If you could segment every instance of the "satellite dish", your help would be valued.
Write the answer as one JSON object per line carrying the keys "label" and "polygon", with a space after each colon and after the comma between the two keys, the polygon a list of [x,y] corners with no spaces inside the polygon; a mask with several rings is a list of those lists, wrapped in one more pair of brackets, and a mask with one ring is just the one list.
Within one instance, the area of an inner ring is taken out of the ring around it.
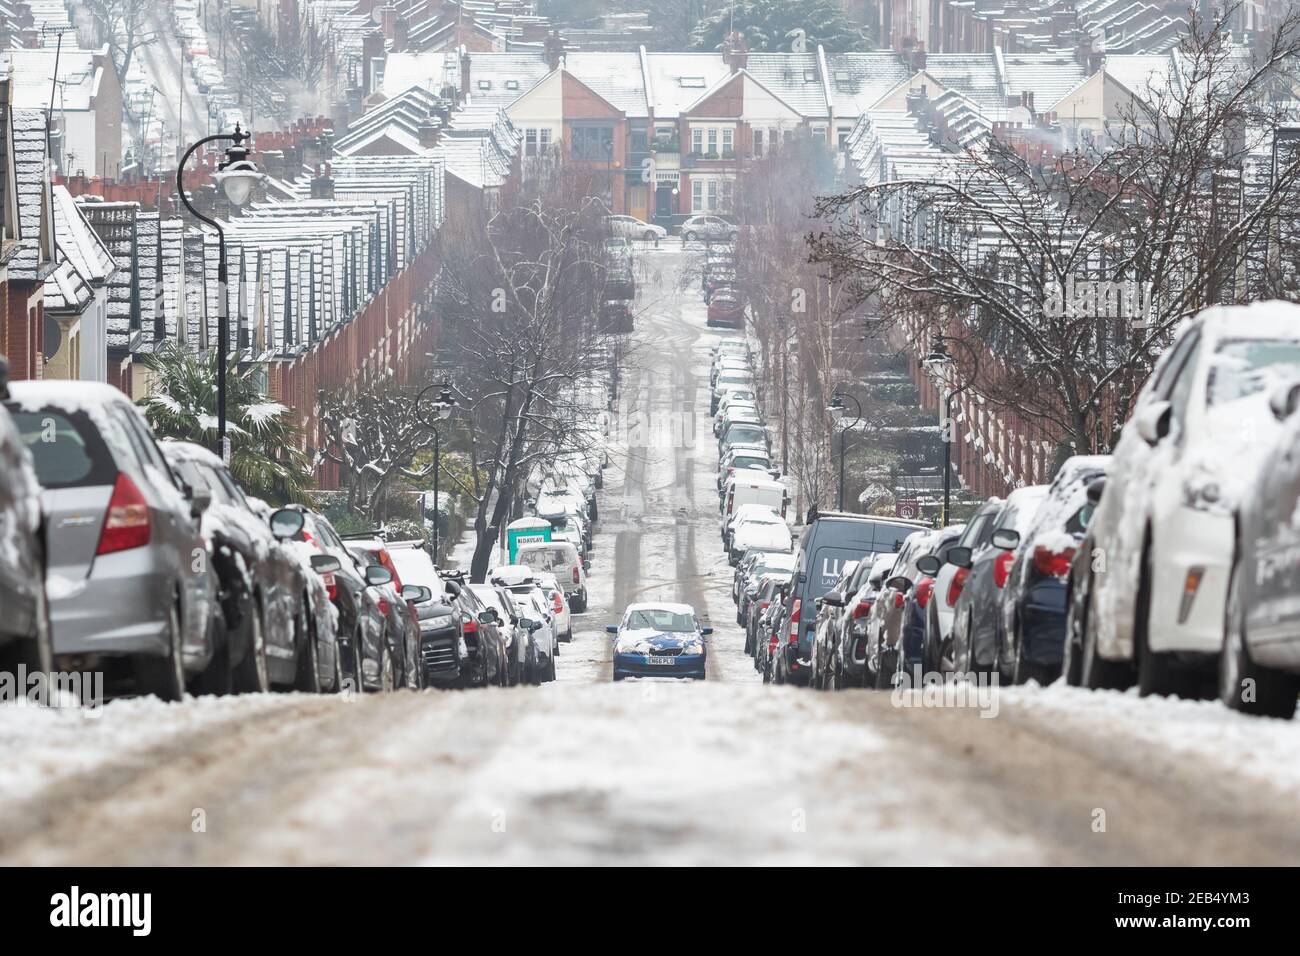
{"label": "satellite dish", "polygon": [[54,318],[47,314],[44,318],[43,329],[43,354],[45,362],[49,362],[58,351],[61,346],[63,338],[63,331],[61,326]]}
{"label": "satellite dish", "polygon": [[383,7],[379,4],[377,2],[371,11],[371,18],[373,23],[378,24],[382,24],[383,18]]}

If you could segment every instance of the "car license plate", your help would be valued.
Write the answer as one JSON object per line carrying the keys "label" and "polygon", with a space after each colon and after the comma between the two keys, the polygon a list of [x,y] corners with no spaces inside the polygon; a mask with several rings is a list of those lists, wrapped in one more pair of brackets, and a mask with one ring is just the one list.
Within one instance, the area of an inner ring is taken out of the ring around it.
{"label": "car license plate", "polygon": [[676,658],[669,656],[650,656],[646,659],[648,663],[654,665],[672,665]]}

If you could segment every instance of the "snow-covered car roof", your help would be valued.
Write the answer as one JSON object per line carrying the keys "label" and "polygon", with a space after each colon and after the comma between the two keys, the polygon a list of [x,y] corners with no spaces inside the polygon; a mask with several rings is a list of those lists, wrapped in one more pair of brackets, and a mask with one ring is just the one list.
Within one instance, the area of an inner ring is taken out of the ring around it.
{"label": "snow-covered car roof", "polygon": [[536,576],[530,567],[526,565],[504,565],[492,569],[489,573],[489,580],[498,581],[507,586],[518,586],[535,580]]}
{"label": "snow-covered car roof", "polygon": [[676,614],[686,614],[695,615],[695,610],[692,605],[681,603],[657,602],[640,602],[627,605],[625,612],[660,610]]}
{"label": "snow-covered car roof", "polygon": [[224,467],[220,458],[208,449],[193,442],[165,438],[159,441],[159,448],[170,461],[191,461],[216,469]]}

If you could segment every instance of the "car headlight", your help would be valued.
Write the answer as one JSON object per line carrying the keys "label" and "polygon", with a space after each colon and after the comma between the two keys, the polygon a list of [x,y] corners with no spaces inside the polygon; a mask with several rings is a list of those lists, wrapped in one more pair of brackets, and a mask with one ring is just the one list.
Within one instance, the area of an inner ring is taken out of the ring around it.
{"label": "car headlight", "polygon": [[697,639],[686,643],[683,646],[683,653],[690,654],[698,654],[703,653],[704,649],[703,641]]}
{"label": "car headlight", "polygon": [[1232,511],[1231,498],[1227,496],[1216,474],[1205,468],[1199,468],[1185,479],[1182,489],[1182,502],[1185,507],[1200,511],[1226,514]]}

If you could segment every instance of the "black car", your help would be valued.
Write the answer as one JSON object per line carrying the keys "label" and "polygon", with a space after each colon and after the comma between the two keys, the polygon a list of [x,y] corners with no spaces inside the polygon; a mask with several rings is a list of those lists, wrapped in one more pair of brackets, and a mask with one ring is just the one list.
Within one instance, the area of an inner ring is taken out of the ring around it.
{"label": "black car", "polygon": [[1002,532],[1006,544],[1014,544],[1016,556],[1003,592],[999,651],[997,657],[1003,682],[1022,683],[1031,678],[1045,685],[1060,675],[1066,634],[1067,582],[1073,560],[1099,496],[1094,483],[1103,481],[1110,458],[1103,456],[1074,456],[1063,463],[1023,540],[1014,529]]}
{"label": "black car", "polygon": [[192,491],[205,493],[211,501],[202,518],[203,537],[208,550],[207,570],[215,575],[221,612],[217,620],[223,633],[215,635],[216,655],[225,662],[206,669],[195,690],[212,693],[265,691],[270,685],[310,692],[342,690],[342,675],[327,591],[308,563],[293,552],[291,539],[302,530],[302,513],[286,509],[272,513],[266,521],[257,516],[221,460],[205,448],[188,442],[164,441],[159,445],[170,466]]}
{"label": "black car", "polygon": [[[44,548],[38,480],[30,457],[15,426],[4,407],[0,405],[0,609],[0,672],[16,674],[20,664],[30,673],[49,673],[52,666],[52,642],[45,588]],[[0,356],[0,400],[6,389],[4,359]]]}
{"label": "black car", "polygon": [[1003,592],[1016,556],[1017,540],[1009,532],[1025,533],[1032,523],[1035,513],[1047,494],[1047,485],[1021,487],[1011,493],[1001,507],[997,517],[988,527],[987,536],[974,552],[961,545],[949,550],[948,562],[969,571],[955,608],[952,635],[953,657],[957,671],[963,673],[990,672],[999,665],[1001,606]]}
{"label": "black car", "polygon": [[449,659],[446,652],[446,641],[451,636],[445,624],[440,624],[437,635],[421,636],[422,655],[427,661],[426,646],[435,645],[437,649],[438,667],[432,673],[426,667],[426,676],[441,686],[478,687],[493,685],[508,686],[510,677],[510,661],[504,622],[496,608],[485,605],[468,585],[462,572],[452,570],[442,572],[448,605],[452,613],[457,644],[455,654]]}
{"label": "black car", "polygon": [[767,636],[763,632],[763,622],[772,604],[780,602],[782,594],[788,589],[793,577],[792,572],[774,572],[763,575],[757,582],[758,587],[751,601],[745,624],[746,629],[745,652],[757,660],[759,639]]}
{"label": "black car", "polygon": [[776,655],[777,668],[774,677],[779,682],[807,684],[815,629],[814,602],[833,587],[845,562],[862,560],[869,555],[898,551],[909,534],[926,526],[921,522],[840,512],[818,512],[813,515],[800,539],[795,577],[789,601],[783,612],[781,644]]}
{"label": "black car", "polygon": [[[337,634],[345,690],[387,690],[395,685],[393,664],[388,655],[386,618],[379,606],[379,599],[374,587],[390,583],[392,574],[382,567],[364,567],[351,552],[325,516],[300,505],[289,505],[290,509],[302,512],[305,524],[294,540],[306,542],[320,553],[310,561],[322,576],[331,600],[338,612]],[[320,561],[321,556],[331,558],[332,562]]]}
{"label": "black car", "polygon": [[947,560],[948,552],[958,544],[966,525],[951,525],[936,532],[926,542],[925,547],[914,563],[917,572],[914,586],[906,591],[901,616],[900,644],[902,652],[901,666],[911,681],[916,667],[924,668],[925,629],[929,605],[934,596],[935,577]]}

